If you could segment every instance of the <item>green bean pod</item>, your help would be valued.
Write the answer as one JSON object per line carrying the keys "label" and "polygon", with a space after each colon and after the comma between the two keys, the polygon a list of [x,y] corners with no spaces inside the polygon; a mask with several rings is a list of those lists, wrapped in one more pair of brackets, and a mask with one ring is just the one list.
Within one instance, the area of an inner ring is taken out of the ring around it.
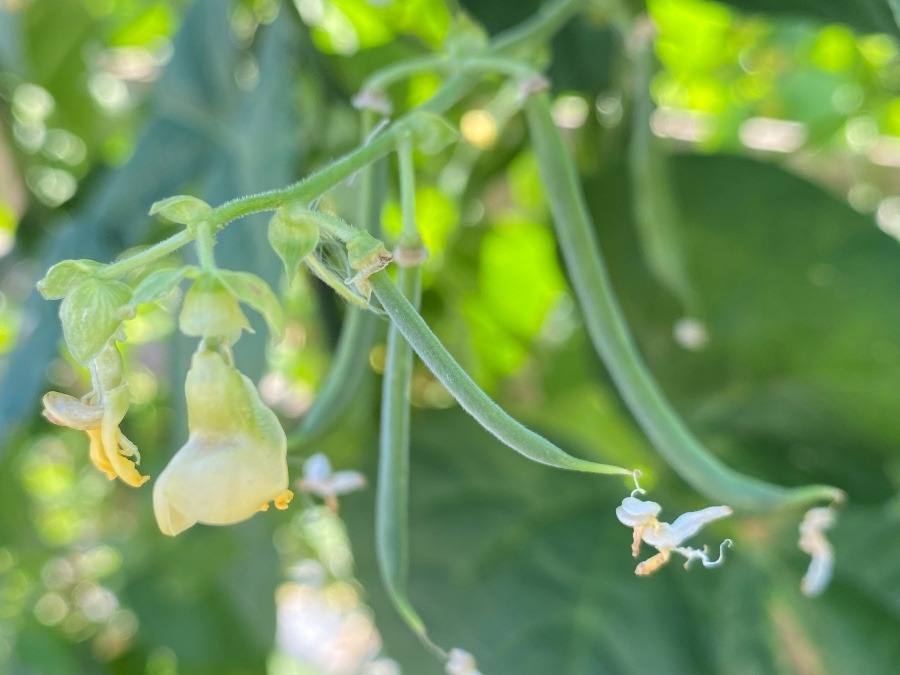
{"label": "green bean pod", "polygon": [[725,465],[701,444],[665,398],[641,358],[614,295],[573,161],[552,118],[549,97],[544,93],[530,98],[525,107],[528,126],[552,212],[557,239],[590,336],[597,352],[604,361],[628,407],[656,448],[671,467],[699,492],[713,501],[750,511],[766,511],[789,506],[800,506],[824,500],[840,501],[843,497],[842,491],[830,486],[814,485],[789,489],[743,475]]}
{"label": "green bean pod", "polygon": [[386,271],[382,270],[370,277],[373,291],[385,312],[422,360],[466,412],[502,442],[532,461],[562,469],[608,475],[633,475],[632,470],[573,457],[545,438],[516,421],[482,390],[475,383],[444,347],[409,301],[397,290]]}

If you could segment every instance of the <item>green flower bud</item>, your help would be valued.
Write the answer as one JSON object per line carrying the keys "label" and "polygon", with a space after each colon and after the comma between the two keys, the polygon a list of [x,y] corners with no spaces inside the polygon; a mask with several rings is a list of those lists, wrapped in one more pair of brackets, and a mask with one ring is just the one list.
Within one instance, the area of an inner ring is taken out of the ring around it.
{"label": "green flower bud", "polygon": [[305,209],[294,209],[287,207],[278,210],[270,221],[268,229],[268,238],[272,247],[281,259],[284,265],[288,283],[291,283],[302,260],[313,252],[318,244],[320,235],[317,223],[309,217]]}
{"label": "green flower bud", "polygon": [[51,267],[46,274],[44,278],[37,282],[37,289],[45,299],[60,299],[65,297],[73,288],[87,279],[104,266],[100,263],[92,260],[79,259],[81,260],[65,260]]}
{"label": "green flower bud", "polygon": [[151,207],[149,215],[159,215],[172,222],[185,225],[194,223],[209,215],[212,211],[212,207],[205,202],[195,197],[184,195],[179,195],[155,202]]}
{"label": "green flower bud", "polygon": [[207,275],[199,278],[191,287],[185,296],[179,319],[179,328],[183,334],[196,337],[222,338],[232,345],[239,339],[243,330],[252,330],[248,321],[241,309],[237,298],[216,279]]}
{"label": "green flower bud", "polygon": [[368,299],[371,292],[368,277],[386,267],[393,260],[391,255],[380,241],[363,231],[359,231],[346,245],[350,267],[357,273],[348,282],[352,284]]}

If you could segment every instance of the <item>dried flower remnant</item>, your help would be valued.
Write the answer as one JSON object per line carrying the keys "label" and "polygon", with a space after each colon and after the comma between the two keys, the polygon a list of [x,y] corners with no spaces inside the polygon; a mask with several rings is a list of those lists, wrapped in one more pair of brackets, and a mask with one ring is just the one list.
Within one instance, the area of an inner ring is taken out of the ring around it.
{"label": "dried flower remnant", "polygon": [[811,597],[820,595],[826,588],[832,576],[833,568],[833,549],[823,532],[833,527],[837,515],[832,507],[817,507],[807,511],[799,527],[800,536],[798,545],[801,550],[811,556],[809,567],[801,582],[801,589],[804,594]]}
{"label": "dried flower remnant", "polygon": [[366,478],[359,472],[353,470],[333,472],[329,459],[322,453],[316,453],[305,461],[303,469],[303,478],[300,483],[300,489],[304,492],[318,496],[324,500],[325,504],[332,513],[338,513],[338,496],[364,488],[366,484]]}
{"label": "dried flower remnant", "polygon": [[113,338],[88,365],[93,385],[92,391],[80,399],[55,391],[48,392],[43,398],[43,416],[54,424],[87,432],[90,442],[90,458],[95,467],[113,480],[117,477],[130,486],[137,487],[149,480],[149,476],[142,476],[136,467],[140,462],[140,455],[135,444],[122,434],[119,427],[130,405],[130,396],[127,384],[124,379],[124,368],[121,356]]}
{"label": "dried flower remnant", "polygon": [[680,545],[695,535],[709,522],[731,515],[732,509],[727,506],[716,506],[683,514],[672,523],[660,522],[657,517],[662,509],[658,503],[639,499],[632,495],[641,490],[635,490],[631,496],[625,498],[616,511],[617,518],[625,525],[634,529],[632,555],[638,558],[641,542],[645,543],[657,549],[657,554],[637,565],[635,573],[640,576],[650,575],[662,567],[670,560],[672,553],[677,553],[687,559],[684,566],[686,570],[694,560],[699,560],[705,568],[717,567],[724,562],[724,548],[733,544],[728,538],[719,545],[719,558],[712,560],[705,545],[701,550]]}

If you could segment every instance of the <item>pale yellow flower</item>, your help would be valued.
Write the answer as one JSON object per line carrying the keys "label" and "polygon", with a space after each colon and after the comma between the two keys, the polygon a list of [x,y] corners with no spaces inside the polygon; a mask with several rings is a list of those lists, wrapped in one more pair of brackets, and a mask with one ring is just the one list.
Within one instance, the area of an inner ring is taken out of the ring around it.
{"label": "pale yellow flower", "polygon": [[44,415],[51,423],[87,432],[90,442],[90,458],[93,464],[111,480],[118,478],[132,487],[138,487],[148,480],[149,476],[142,476],[135,466],[140,463],[140,455],[136,446],[118,429],[130,405],[130,395],[123,377],[124,370],[122,360],[114,340],[110,341],[89,365],[93,386],[92,392],[80,399],[53,390],[43,397]]}
{"label": "pale yellow flower", "polygon": [[241,522],[268,508],[270,501],[279,509],[286,508],[293,495],[287,488],[286,437],[275,414],[263,404],[253,383],[234,368],[220,352],[201,348],[194,356],[185,384],[189,432],[188,441],[175,455],[156,481],[153,493],[154,514],[161,531],[172,537],[195,524],[226,525]]}

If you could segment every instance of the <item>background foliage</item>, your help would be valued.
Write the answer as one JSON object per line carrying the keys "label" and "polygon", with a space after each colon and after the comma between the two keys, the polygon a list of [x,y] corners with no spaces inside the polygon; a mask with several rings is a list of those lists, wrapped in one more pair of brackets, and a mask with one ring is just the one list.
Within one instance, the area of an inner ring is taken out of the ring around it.
{"label": "background foliage", "polygon": [[[633,577],[628,533],[612,516],[625,491],[618,484],[533,466],[499,445],[451,404],[444,390],[418,365],[414,382],[411,596],[439,644],[462,646],[477,655],[485,673],[894,673],[900,666],[900,421],[894,410],[900,371],[900,252],[893,237],[900,233],[900,68],[893,5],[883,0],[808,2],[653,0],[647,4],[659,30],[647,96],[616,32],[592,20],[575,21],[552,44],[555,112],[577,158],[617,292],[651,369],[693,429],[734,467],[785,484],[828,482],[846,489],[850,500],[834,533],[836,579],[823,599],[804,599],[797,588],[806,561],[796,549],[796,518],[737,519],[718,528],[738,543],[722,570],[686,573],[674,565],[648,580]],[[87,380],[59,350],[56,307],[31,293],[35,278],[60,257],[105,260],[168,233],[145,214],[153,200],[188,190],[212,203],[287,183],[357,144],[357,118],[347,100],[374,68],[440,46],[454,10],[435,0],[302,0],[280,3],[270,0],[7,0],[0,16],[0,339],[4,372],[0,406],[0,671],[18,673],[355,673],[381,650],[411,674],[439,672],[439,667],[392,613],[374,568],[371,490],[342,500],[343,522],[314,507],[269,514],[229,529],[198,528],[172,541],[156,531],[147,490],[125,491],[89,468],[83,436],[51,428],[36,416],[46,385],[83,392]],[[437,160],[422,161],[418,214],[433,258],[426,273],[424,316],[476,379],[521,419],[581,456],[647,468],[667,515],[703,505],[648,448],[586,341],[556,253],[534,158],[509,96],[485,86],[451,114],[467,142]],[[263,330],[241,341],[237,359],[291,428],[308,405],[328,365],[344,309],[328,290],[306,280],[284,289],[292,321],[285,343],[266,355]],[[171,316],[160,308],[143,311],[128,327],[134,408],[126,423],[154,476],[185,436],[181,384],[190,347],[172,334]],[[380,344],[371,353],[373,372],[350,417],[312,449],[329,452],[335,464],[375,474],[375,374],[384,355]],[[280,270],[258,221],[247,219],[223,234],[220,261],[278,282]],[[493,33],[528,17],[538,4],[472,0],[461,4]],[[410,106],[428,97],[439,81],[420,75],[398,93]],[[385,229],[397,231],[398,210],[393,197],[384,210]],[[330,197],[337,206],[352,202],[355,186],[345,184]]]}

